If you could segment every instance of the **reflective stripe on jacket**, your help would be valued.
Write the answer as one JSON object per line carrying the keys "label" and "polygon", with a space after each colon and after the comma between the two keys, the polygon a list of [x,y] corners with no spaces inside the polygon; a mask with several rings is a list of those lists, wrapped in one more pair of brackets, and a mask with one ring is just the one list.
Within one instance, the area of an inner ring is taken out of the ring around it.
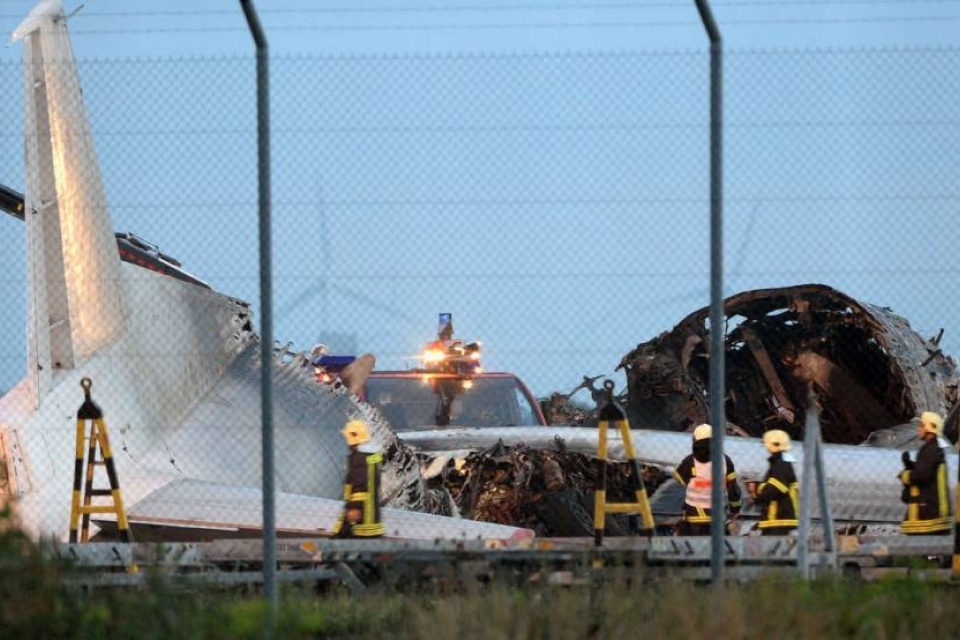
{"label": "reflective stripe on jacket", "polygon": [[904,470],[899,477],[906,489],[907,514],[901,525],[901,532],[905,534],[920,534],[941,533],[950,530],[953,523],[947,478],[947,471],[944,453],[935,438],[927,441],[919,451],[913,469]]}
{"label": "reflective stripe on jacket", "polygon": [[761,507],[761,520],[759,524],[759,529],[782,528],[796,528],[798,524],[799,503],[797,478],[792,464],[783,459],[783,454],[778,452],[769,457],[769,469],[763,480],[757,489],[757,502]]}
{"label": "reflective stripe on jacket", "polygon": [[359,537],[381,537],[385,531],[381,518],[379,499],[383,458],[381,453],[356,450],[350,453],[347,459],[347,471],[344,490],[345,509],[359,509],[361,513],[361,520],[351,527],[353,535]]}

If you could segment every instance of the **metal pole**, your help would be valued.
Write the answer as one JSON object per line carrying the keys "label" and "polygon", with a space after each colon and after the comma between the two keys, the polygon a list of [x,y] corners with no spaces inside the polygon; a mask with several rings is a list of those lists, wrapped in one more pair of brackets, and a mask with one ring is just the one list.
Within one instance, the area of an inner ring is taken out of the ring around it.
{"label": "metal pole", "polygon": [[815,469],[817,476],[817,482],[818,498],[820,503],[821,519],[824,541],[824,549],[830,556],[830,564],[835,570],[837,562],[835,543],[835,531],[830,508],[827,490],[823,450],[822,432],[818,414],[814,408],[816,418],[816,432],[815,436],[816,446]]}
{"label": "metal pole", "polygon": [[808,393],[804,427],[804,455],[800,488],[800,514],[798,526],[798,549],[797,562],[800,575],[803,579],[808,579],[810,575],[809,568],[809,541],[813,494],[812,490],[814,470],[816,458],[816,438],[818,430],[818,420],[816,408],[816,397],[811,387]]}
{"label": "metal pole", "polygon": [[725,427],[725,341],[723,295],[723,226],[722,191],[722,39],[707,0],[695,0],[703,24],[711,43],[710,54],[710,230],[711,250],[710,355],[710,413],[713,426],[711,452],[713,485],[712,490],[711,553],[711,580],[717,585],[722,577],[725,525],[724,497],[725,485],[724,456],[723,442]]}
{"label": "metal pole", "polygon": [[263,548],[264,599],[268,609],[267,635],[275,636],[275,613],[277,604],[276,583],[276,554],[273,403],[272,385],[273,331],[272,288],[270,155],[269,80],[268,44],[251,0],[239,0],[256,46],[257,56],[258,201],[261,317],[261,386]]}

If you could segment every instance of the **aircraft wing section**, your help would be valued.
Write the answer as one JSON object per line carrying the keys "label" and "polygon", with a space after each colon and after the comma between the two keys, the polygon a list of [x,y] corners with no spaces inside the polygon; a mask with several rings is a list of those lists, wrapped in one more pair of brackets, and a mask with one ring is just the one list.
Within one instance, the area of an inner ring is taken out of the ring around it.
{"label": "aircraft wing section", "polygon": [[[506,445],[524,444],[536,448],[552,447],[558,438],[562,439],[567,450],[588,455],[595,455],[597,450],[597,429],[577,427],[550,426],[552,427],[493,427],[489,428],[457,427],[440,429],[430,428],[420,431],[401,431],[396,434],[403,442],[421,451],[435,453],[462,453],[486,449],[502,441]],[[617,457],[614,451],[620,444],[619,435],[610,433],[610,446],[611,457]],[[622,449],[618,449],[619,455],[622,455]]]}
{"label": "aircraft wing section", "polygon": [[[839,522],[874,523],[898,523],[905,515],[906,506],[900,501],[901,486],[897,477],[902,468],[901,450],[849,445],[824,445],[824,461],[827,489],[832,517]],[[524,445],[536,448],[552,448],[559,437],[566,451],[595,456],[597,448],[597,430],[590,428],[553,426],[547,427],[460,428],[398,433],[401,440],[423,453],[438,454],[447,457],[463,457],[473,451],[481,451],[501,442],[506,445]],[[690,433],[649,430],[631,430],[633,444],[642,463],[670,470],[692,451]],[[740,480],[761,480],[768,469],[768,454],[758,438],[727,437],[724,442],[725,453],[732,459]],[[675,512],[677,491],[670,491],[674,481],[667,481],[651,498],[654,511]],[[620,434],[610,431],[607,455],[614,460],[625,460]],[[801,443],[795,443],[792,452],[798,460],[794,465],[798,476],[802,476],[804,451]],[[948,455],[948,478],[957,478],[956,455]],[[819,518],[820,508],[815,499],[813,515]]]}
{"label": "aircraft wing section", "polygon": [[[136,540],[207,539],[217,537],[259,536],[262,526],[262,503],[260,489],[185,479],[173,482],[151,493],[128,509],[128,517]],[[531,530],[484,522],[432,515],[392,508],[384,508],[382,512],[388,537],[407,539],[477,539],[520,540],[534,537]],[[329,536],[342,508],[343,501],[289,493],[278,493],[276,501],[276,522],[278,533],[285,536]],[[111,530],[114,524],[105,520],[97,523],[104,529]]]}

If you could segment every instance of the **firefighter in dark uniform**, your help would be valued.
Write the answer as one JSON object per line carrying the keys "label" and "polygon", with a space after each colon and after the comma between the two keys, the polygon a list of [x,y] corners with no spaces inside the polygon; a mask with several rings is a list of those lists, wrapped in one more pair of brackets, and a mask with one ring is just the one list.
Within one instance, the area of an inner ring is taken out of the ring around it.
{"label": "firefighter in dark uniform", "polygon": [[333,530],[334,536],[340,538],[368,538],[383,537],[385,530],[381,517],[379,499],[381,472],[383,458],[381,453],[369,445],[370,438],[368,426],[364,420],[351,419],[346,424],[342,432],[350,451],[347,460],[347,468],[344,486],[344,509]]}
{"label": "firefighter in dark uniform", "polygon": [[[677,482],[686,488],[684,504],[684,515],[678,526],[678,535],[710,535],[711,521],[712,476],[711,445],[712,429],[710,425],[703,424],[694,429],[692,454],[684,458],[676,468],[674,475]],[[738,517],[741,507],[741,493],[736,478],[735,466],[729,456],[725,456],[724,482],[726,487],[727,503],[733,518]]]}
{"label": "firefighter in dark uniform", "polygon": [[762,535],[788,535],[797,528],[799,507],[798,488],[797,478],[792,464],[795,460],[789,452],[791,448],[790,436],[784,430],[771,430],[763,434],[763,444],[770,454],[768,470],[762,482],[751,492],[761,510],[761,518],[759,525]]}
{"label": "firefighter in dark uniform", "polygon": [[908,504],[906,517],[901,524],[901,532],[906,535],[947,534],[952,530],[952,516],[947,479],[947,469],[943,447],[947,444],[940,438],[943,427],[943,421],[940,415],[934,412],[922,412],[918,429],[918,436],[925,442],[917,453],[916,462],[911,460],[908,452],[903,453],[904,470],[898,476],[903,485],[902,500]]}

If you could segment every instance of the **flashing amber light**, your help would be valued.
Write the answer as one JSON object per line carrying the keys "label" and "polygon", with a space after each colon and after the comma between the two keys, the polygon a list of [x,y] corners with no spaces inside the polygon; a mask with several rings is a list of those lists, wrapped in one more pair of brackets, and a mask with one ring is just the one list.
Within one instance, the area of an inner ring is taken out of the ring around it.
{"label": "flashing amber light", "polygon": [[463,388],[465,389],[469,389],[473,388],[474,384],[472,380],[464,380],[462,384]]}
{"label": "flashing amber light", "polygon": [[445,357],[443,352],[438,350],[433,349],[429,349],[424,351],[421,357],[425,363],[437,363],[443,361]]}

